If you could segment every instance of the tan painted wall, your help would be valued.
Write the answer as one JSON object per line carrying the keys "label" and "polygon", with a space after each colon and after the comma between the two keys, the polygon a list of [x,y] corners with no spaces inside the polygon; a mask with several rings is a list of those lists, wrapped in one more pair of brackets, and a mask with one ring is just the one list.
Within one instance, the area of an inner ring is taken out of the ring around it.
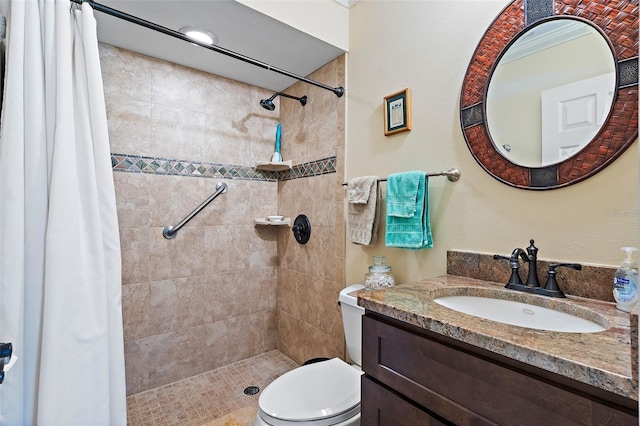
{"label": "tan painted wall", "polygon": [[[512,188],[499,182],[483,171],[470,154],[460,129],[459,100],[463,77],[474,50],[485,30],[508,1],[375,1],[363,0],[350,10],[350,42],[347,66],[347,132],[345,178],[367,175],[386,176],[391,173],[412,170],[438,171],[457,166],[462,172],[462,180],[452,184],[444,178],[431,178],[430,183],[431,221],[435,248],[413,251],[385,247],[383,232],[375,247],[363,247],[346,242],[346,284],[361,282],[373,255],[386,255],[399,283],[446,273],[446,251],[451,249],[508,254],[516,247],[527,246],[530,238],[535,238],[540,258],[610,265],[617,265],[622,258],[619,248],[626,245],[638,246],[638,146],[637,142],[610,166],[589,180],[559,190],[534,192]],[[412,90],[413,130],[389,137],[383,135],[383,97],[406,87]]]}

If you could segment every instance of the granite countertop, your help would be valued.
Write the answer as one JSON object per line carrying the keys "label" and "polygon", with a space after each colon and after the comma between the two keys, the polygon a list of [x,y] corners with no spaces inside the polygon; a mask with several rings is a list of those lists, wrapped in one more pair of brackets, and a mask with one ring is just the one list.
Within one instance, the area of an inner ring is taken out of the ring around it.
{"label": "granite countertop", "polygon": [[[424,280],[395,286],[389,289],[369,292],[363,290],[358,292],[358,304],[368,310],[511,358],[594,386],[634,400],[638,400],[638,316],[617,310],[614,303],[569,296],[565,300],[504,289],[504,284],[451,275],[444,275]],[[464,314],[437,304],[433,298],[452,295],[475,295],[520,301],[558,310],[593,320],[608,329],[597,333],[569,333],[544,331],[503,324]]]}

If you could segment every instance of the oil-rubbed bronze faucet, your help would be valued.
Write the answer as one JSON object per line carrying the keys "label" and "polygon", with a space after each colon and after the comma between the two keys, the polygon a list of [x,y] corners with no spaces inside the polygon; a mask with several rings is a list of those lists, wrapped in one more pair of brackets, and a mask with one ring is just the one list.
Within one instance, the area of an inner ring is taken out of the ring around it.
{"label": "oil-rubbed bronze faucet", "polygon": [[494,259],[498,260],[500,259],[509,261],[509,264],[512,270],[512,272],[508,282],[505,288],[516,288],[512,286],[524,285],[519,273],[519,262],[518,257],[520,256],[524,262],[529,262],[529,256],[522,248],[517,248],[512,251],[511,257],[508,257],[496,254],[494,255]]}
{"label": "oil-rubbed bronze faucet", "polygon": [[534,244],[534,240],[530,238],[530,246],[526,249],[529,256],[529,263],[528,272],[527,285],[533,287],[540,287],[537,271],[537,256],[538,248]]}
{"label": "oil-rubbed bronze faucet", "polygon": [[[581,264],[565,263],[558,263],[549,265],[547,282],[543,288],[540,284],[537,272],[537,255],[538,249],[534,244],[534,240],[530,239],[530,245],[525,251],[521,248],[514,249],[510,257],[495,254],[493,259],[499,259],[508,260],[512,271],[510,278],[505,288],[552,297],[556,297],[561,298],[566,297],[559,287],[555,278],[557,273],[555,268],[560,267],[567,267],[578,270],[582,269]],[[518,257],[528,264],[528,275],[526,284],[522,282],[519,273],[519,262]]]}

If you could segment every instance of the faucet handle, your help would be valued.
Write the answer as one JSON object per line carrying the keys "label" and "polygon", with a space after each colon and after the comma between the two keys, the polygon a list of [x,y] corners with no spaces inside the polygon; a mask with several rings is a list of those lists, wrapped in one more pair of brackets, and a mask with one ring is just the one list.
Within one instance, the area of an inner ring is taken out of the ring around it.
{"label": "faucet handle", "polygon": [[554,263],[549,265],[549,271],[554,271],[555,273],[555,268],[560,267],[566,267],[571,268],[576,270],[580,270],[582,269],[582,265],[581,264],[573,263]]}
{"label": "faucet handle", "polygon": [[575,263],[554,263],[549,265],[548,272],[548,278],[544,288],[547,293],[551,296],[556,297],[565,297],[564,293],[560,289],[556,280],[556,276],[557,272],[555,269],[559,267],[566,267],[578,270],[582,270],[582,265]]}

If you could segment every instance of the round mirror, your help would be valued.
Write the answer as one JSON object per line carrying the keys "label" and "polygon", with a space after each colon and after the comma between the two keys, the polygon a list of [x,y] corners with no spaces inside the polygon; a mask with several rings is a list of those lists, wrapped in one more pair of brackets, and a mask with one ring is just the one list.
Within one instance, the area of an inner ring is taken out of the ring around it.
{"label": "round mirror", "polygon": [[543,167],[559,163],[576,154],[590,142],[600,130],[611,110],[616,84],[615,63],[613,53],[606,39],[596,28],[586,22],[568,18],[559,18],[542,22],[523,31],[505,51],[494,69],[489,82],[486,98],[486,118],[489,134],[496,148],[505,158],[518,165],[529,167]]}
{"label": "round mirror", "polygon": [[627,2],[613,2],[606,0],[591,0],[587,2],[555,2],[547,0],[512,0],[496,18],[486,31],[475,50],[464,78],[460,100],[460,117],[463,134],[470,152],[481,167],[499,181],[518,188],[537,190],[555,189],[573,184],[592,176],[610,164],[638,138],[638,0]]}

